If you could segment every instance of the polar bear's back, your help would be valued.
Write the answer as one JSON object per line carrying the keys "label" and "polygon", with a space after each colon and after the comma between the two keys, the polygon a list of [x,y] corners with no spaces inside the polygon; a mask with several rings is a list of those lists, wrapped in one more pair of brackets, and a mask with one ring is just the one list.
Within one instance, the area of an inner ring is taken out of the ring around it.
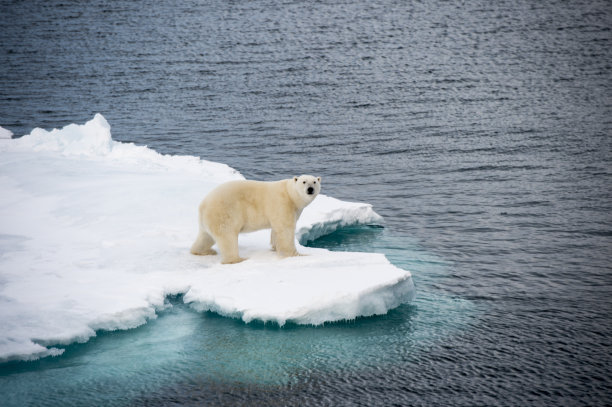
{"label": "polar bear's back", "polygon": [[227,204],[234,202],[246,200],[247,201],[261,200],[261,198],[281,191],[284,187],[285,180],[281,181],[270,182],[247,180],[240,180],[238,181],[231,181],[220,185],[213,189],[206,197],[203,202],[209,204],[220,202]]}
{"label": "polar bear's back", "polygon": [[202,202],[200,206],[200,221],[209,229],[214,225],[235,226],[244,231],[256,230],[270,227],[269,219],[278,205],[286,205],[286,203],[281,203],[286,195],[286,180],[270,182],[243,180],[241,181],[233,181],[222,184],[211,191]]}

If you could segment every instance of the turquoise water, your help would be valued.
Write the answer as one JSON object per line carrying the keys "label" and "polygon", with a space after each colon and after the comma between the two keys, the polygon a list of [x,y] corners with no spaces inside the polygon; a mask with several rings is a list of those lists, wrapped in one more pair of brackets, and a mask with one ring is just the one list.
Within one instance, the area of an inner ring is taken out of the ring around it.
{"label": "turquoise water", "polygon": [[316,378],[369,369],[386,369],[415,362],[430,347],[441,341],[447,341],[474,321],[478,313],[471,302],[445,295],[433,288],[438,277],[450,272],[452,266],[420,249],[417,245],[378,227],[354,227],[341,230],[312,242],[311,246],[340,250],[384,252],[395,265],[413,270],[418,292],[416,300],[409,305],[401,306],[385,315],[327,324],[318,327],[289,324],[281,328],[277,324],[257,322],[246,324],[240,320],[225,318],[209,312],[199,313],[184,305],[180,296],[169,298],[166,308],[159,311],[157,318],[138,328],[126,331],[100,332],[87,343],[67,346],[63,355],[36,361],[4,364],[0,368],[0,392],[3,396],[3,405],[15,406],[32,405],[114,405],[163,404],[169,394],[184,395],[186,389],[215,389],[222,388],[289,389]]}

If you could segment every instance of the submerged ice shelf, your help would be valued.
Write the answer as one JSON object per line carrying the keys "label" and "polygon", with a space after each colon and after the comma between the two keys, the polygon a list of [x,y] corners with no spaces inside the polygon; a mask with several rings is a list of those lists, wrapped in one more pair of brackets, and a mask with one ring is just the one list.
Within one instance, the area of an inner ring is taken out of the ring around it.
{"label": "submerged ice shelf", "polygon": [[[217,256],[193,256],[188,251],[197,231],[197,206],[206,193],[219,183],[243,177],[226,165],[202,160],[196,157],[161,155],[146,147],[112,141],[109,123],[99,114],[84,125],[73,124],[49,132],[38,128],[19,139],[0,139],[0,314],[0,361],[33,359],[63,353],[57,346],[86,341],[97,331],[134,328],[155,317],[168,295],[184,294],[183,300],[197,310],[208,310],[247,321],[253,320],[315,324],[383,313],[413,299],[414,288],[410,272],[395,267],[381,254],[336,252],[299,246],[304,256],[281,259],[268,249],[269,230],[240,235],[240,252],[250,260],[234,265],[221,265]],[[351,203],[320,195],[303,213],[298,223],[296,237],[302,244],[347,225],[382,223],[382,218],[367,204]]]}

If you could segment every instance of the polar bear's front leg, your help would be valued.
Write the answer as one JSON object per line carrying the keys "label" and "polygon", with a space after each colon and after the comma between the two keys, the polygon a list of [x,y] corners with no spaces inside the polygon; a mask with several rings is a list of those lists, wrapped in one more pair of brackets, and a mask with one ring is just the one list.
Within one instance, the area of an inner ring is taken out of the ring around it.
{"label": "polar bear's front leg", "polygon": [[298,256],[299,254],[295,246],[295,228],[286,228],[286,227],[280,230],[273,228],[272,235],[274,238],[276,251],[283,257]]}

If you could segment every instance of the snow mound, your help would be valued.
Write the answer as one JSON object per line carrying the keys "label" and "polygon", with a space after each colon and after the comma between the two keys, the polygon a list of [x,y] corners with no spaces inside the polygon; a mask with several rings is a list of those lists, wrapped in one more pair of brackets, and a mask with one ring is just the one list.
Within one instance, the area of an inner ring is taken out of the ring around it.
{"label": "snow mound", "polygon": [[[226,165],[202,160],[197,157],[162,155],[148,148],[112,140],[109,123],[99,114],[84,125],[71,124],[59,130],[46,131],[38,128],[20,139],[0,139],[0,318],[0,361],[19,359],[26,360],[62,354],[61,346],[76,342],[85,342],[100,330],[130,329],[156,317],[156,311],[164,307],[167,295],[184,294],[183,299],[197,310],[209,310],[249,322],[253,320],[315,324],[384,313],[413,298],[414,288],[410,273],[393,266],[380,254],[334,252],[321,249],[298,247],[305,256],[281,259],[268,249],[269,231],[240,235],[240,252],[250,260],[234,265],[221,265],[218,256],[192,256],[188,250],[197,233],[197,206],[207,192],[222,182],[244,177]],[[383,221],[368,204],[350,203],[320,195],[301,215],[296,236],[303,243],[346,225],[379,224]]]}
{"label": "snow mound", "polygon": [[0,126],[0,139],[11,139],[13,135],[13,134],[11,131]]}
{"label": "snow mound", "polygon": [[382,217],[375,212],[370,204],[347,202],[323,195],[319,195],[313,204],[306,208],[300,217],[296,229],[296,235],[300,243],[305,244],[322,236],[329,234],[342,227],[360,225],[383,225],[384,221]]}

